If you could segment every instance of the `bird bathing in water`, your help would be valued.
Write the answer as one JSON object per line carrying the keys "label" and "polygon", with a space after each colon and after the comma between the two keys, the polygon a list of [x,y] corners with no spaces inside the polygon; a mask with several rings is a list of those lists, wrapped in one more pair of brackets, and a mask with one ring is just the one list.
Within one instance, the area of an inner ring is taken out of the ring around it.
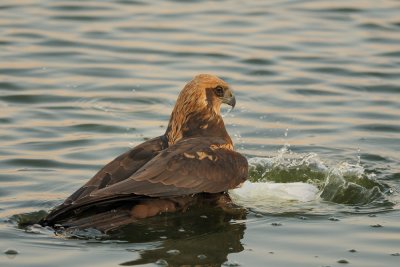
{"label": "bird bathing in water", "polygon": [[200,74],[187,83],[180,93],[172,112],[166,132],[162,135],[149,140],[129,150],[108,163],[85,184],[70,196],[60,205],[55,208],[39,223],[44,226],[51,226],[60,225],[73,228],[95,228],[105,232],[141,219],[153,216],[165,212],[183,211],[189,206],[199,201],[214,201],[219,202],[229,200],[226,192],[237,187],[248,178],[248,163],[245,157],[234,150],[233,143],[225,127],[220,111],[221,105],[226,104],[234,107],[236,103],[235,97],[229,85],[221,79],[215,76],[207,74]]}

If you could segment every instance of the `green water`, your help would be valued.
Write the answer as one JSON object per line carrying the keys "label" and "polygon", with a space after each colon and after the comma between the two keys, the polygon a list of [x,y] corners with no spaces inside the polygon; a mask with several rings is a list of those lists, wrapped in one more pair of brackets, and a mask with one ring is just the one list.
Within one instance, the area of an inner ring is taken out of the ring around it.
{"label": "green water", "polygon": [[[400,1],[369,1],[365,0],[335,1],[98,1],[2,0],[0,7],[0,251],[16,250],[18,254],[0,254],[0,266],[117,266],[122,265],[169,266],[344,266],[399,266],[400,256]],[[109,237],[90,231],[55,235],[52,230],[38,227],[18,228],[18,220],[32,218],[32,212],[51,209],[79,187],[107,162],[143,140],[163,133],[176,98],[183,85],[198,73],[212,73],[225,79],[235,90],[237,105],[233,111],[223,110],[226,125],[237,149],[249,159],[251,184],[245,184],[243,191],[231,192],[239,206],[233,213],[210,206],[199,206],[181,214],[162,215],[119,230]]]}

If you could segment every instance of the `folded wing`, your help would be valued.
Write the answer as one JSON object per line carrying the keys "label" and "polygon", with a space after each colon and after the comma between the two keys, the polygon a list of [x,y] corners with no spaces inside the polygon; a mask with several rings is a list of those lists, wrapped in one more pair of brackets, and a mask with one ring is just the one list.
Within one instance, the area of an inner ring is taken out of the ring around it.
{"label": "folded wing", "polygon": [[143,196],[152,197],[172,197],[199,193],[203,192],[212,193],[222,192],[236,187],[247,179],[248,166],[247,161],[243,156],[236,152],[225,147],[224,139],[216,138],[199,137],[201,138],[190,138],[182,140],[170,147],[162,151],[127,178],[114,184],[108,184],[104,187],[93,191],[86,195],[70,202],[56,212],[54,216],[73,210],[106,202],[118,201],[124,199],[132,199]]}

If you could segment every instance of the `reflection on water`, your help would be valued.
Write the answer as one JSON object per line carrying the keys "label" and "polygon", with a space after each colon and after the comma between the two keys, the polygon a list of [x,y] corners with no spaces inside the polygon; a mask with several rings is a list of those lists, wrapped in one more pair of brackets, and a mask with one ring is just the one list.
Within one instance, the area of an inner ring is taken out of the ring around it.
{"label": "reflection on water", "polygon": [[149,219],[141,224],[134,227],[128,227],[120,232],[119,235],[134,243],[141,242],[147,242],[161,239],[160,243],[157,247],[150,250],[139,251],[140,258],[135,260],[125,262],[120,265],[128,266],[151,263],[161,260],[167,261],[170,266],[180,266],[189,263],[193,265],[212,265],[219,266],[228,260],[227,258],[228,254],[241,252],[243,248],[241,241],[244,235],[246,214],[245,209],[236,209],[229,211],[225,211],[212,208],[199,208],[183,214],[168,216],[162,220],[158,218]]}
{"label": "reflection on water", "polygon": [[[334,266],[342,258],[357,266],[397,266],[399,249],[400,157],[399,99],[400,87],[400,33],[399,2],[394,0],[374,1],[361,0],[341,1],[129,1],[89,1],[5,0],[0,3],[0,216],[6,222],[0,224],[0,250],[15,249],[20,252],[14,258],[0,257],[1,266],[80,266],[154,263],[163,258],[169,265],[239,263],[245,266]],[[216,74],[231,83],[237,96],[237,108],[225,115],[224,120],[238,150],[247,156],[251,164],[250,178],[254,184],[239,191],[236,200],[244,210],[237,215],[216,209],[193,209],[186,214],[162,216],[116,233],[115,239],[87,240],[56,236],[48,229],[17,230],[14,215],[50,209],[79,187],[103,165],[132,146],[164,132],[173,104],[182,86],[195,75],[203,72]],[[310,195],[312,201],[302,201]]]}

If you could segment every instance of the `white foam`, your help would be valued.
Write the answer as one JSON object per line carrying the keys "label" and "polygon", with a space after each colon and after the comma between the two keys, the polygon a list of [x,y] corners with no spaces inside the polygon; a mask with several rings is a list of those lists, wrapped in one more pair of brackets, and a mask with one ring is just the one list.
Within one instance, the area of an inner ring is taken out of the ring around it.
{"label": "white foam", "polygon": [[318,189],[315,185],[300,182],[290,183],[282,183],[260,182],[254,183],[247,181],[239,188],[228,191],[232,201],[238,205],[249,208],[253,208],[268,211],[273,207],[273,210],[280,207],[284,209],[291,205],[296,205],[300,203],[313,201],[318,198]]}

